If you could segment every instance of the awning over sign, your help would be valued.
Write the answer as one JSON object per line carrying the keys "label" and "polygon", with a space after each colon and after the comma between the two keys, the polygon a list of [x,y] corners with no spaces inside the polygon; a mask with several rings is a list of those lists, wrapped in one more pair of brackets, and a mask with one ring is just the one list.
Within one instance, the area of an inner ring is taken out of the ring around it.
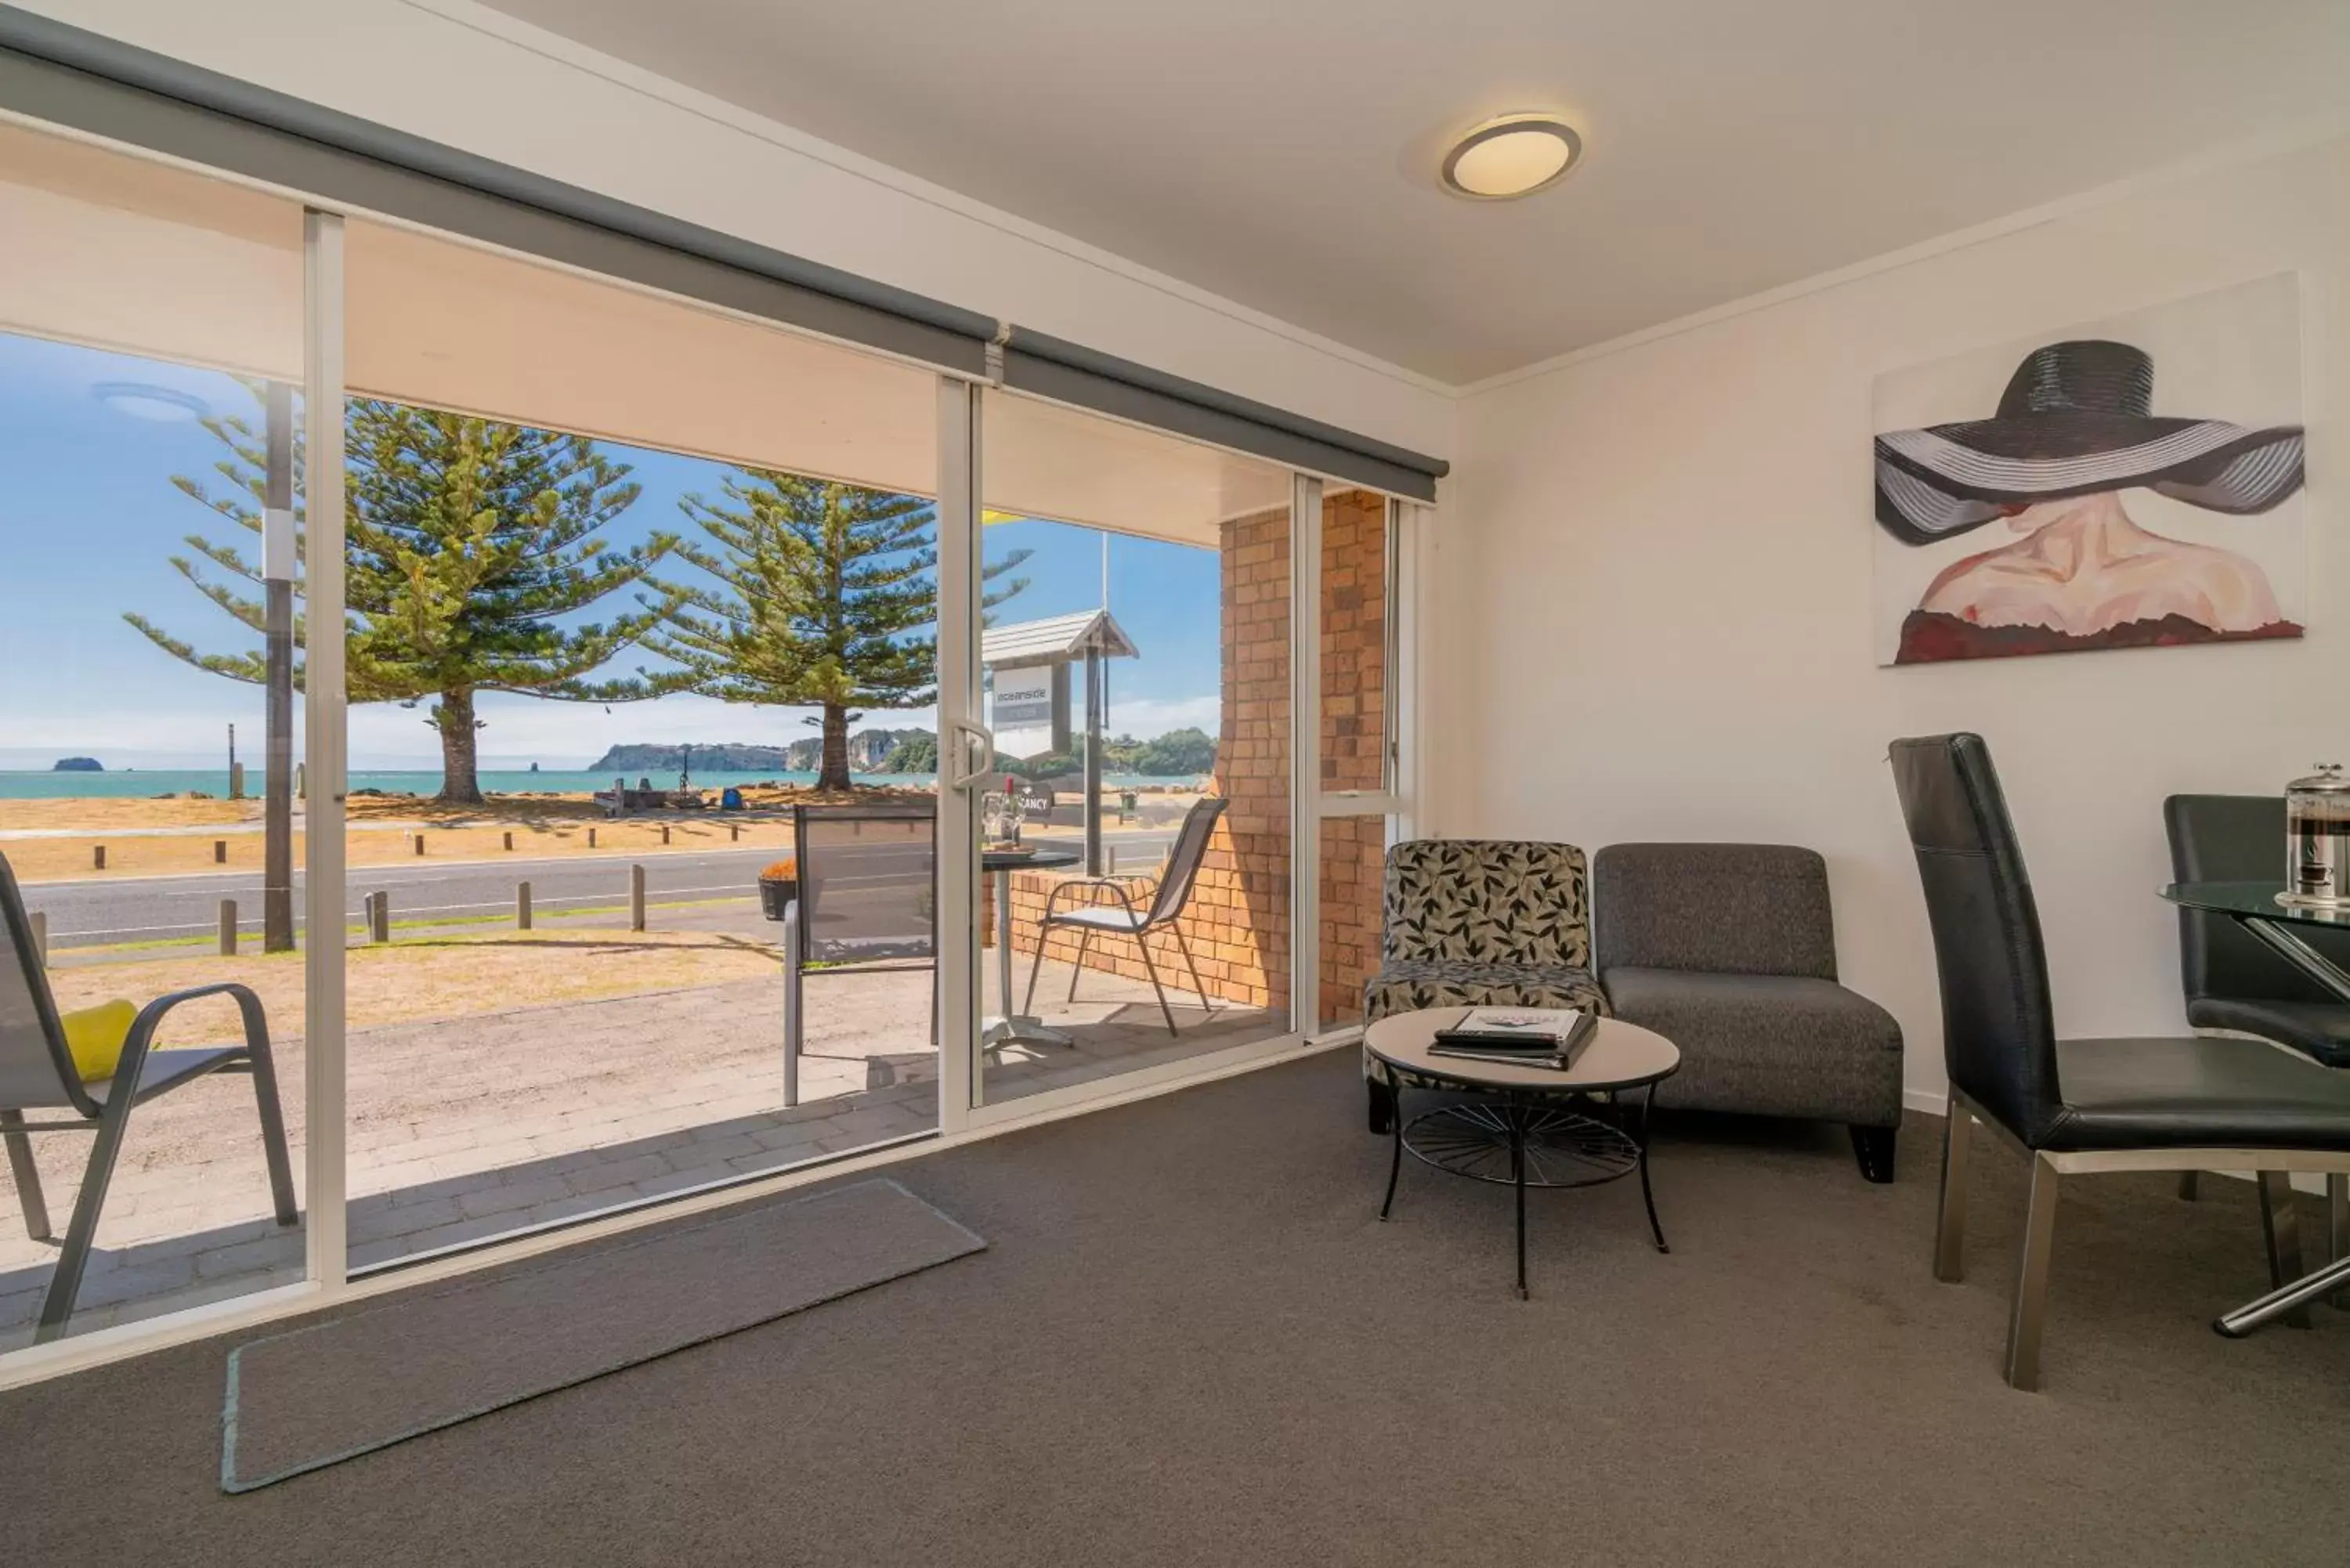
{"label": "awning over sign", "polygon": [[1106,609],[1096,610],[990,628],[982,634],[982,664],[995,667],[1067,663],[1081,659],[1090,651],[1105,658],[1139,658],[1139,650]]}

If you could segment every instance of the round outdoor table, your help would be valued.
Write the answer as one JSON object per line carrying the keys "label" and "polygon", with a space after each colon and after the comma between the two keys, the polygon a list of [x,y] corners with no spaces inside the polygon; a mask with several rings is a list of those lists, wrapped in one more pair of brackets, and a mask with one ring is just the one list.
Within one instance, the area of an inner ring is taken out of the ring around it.
{"label": "round outdoor table", "polygon": [[995,890],[998,993],[1003,1012],[983,1020],[983,1045],[991,1048],[1014,1040],[1067,1047],[1075,1045],[1073,1036],[1045,1025],[1033,1016],[1011,1013],[1009,1000],[1013,986],[1011,872],[1023,869],[1061,869],[1083,862],[1082,850],[1043,843],[1016,852],[982,847],[981,869],[993,877]]}
{"label": "round outdoor table", "polygon": [[[1528,1188],[1583,1188],[1638,1173],[1657,1251],[1668,1252],[1647,1169],[1648,1134],[1656,1085],[1678,1070],[1681,1054],[1673,1044],[1649,1029],[1604,1017],[1567,1070],[1437,1054],[1431,1049],[1438,1031],[1457,1026],[1472,1009],[1449,1008],[1409,1012],[1381,1019],[1366,1030],[1366,1049],[1391,1073],[1398,1085],[1475,1096],[1405,1119],[1399,1093],[1393,1116],[1394,1148],[1381,1220],[1391,1211],[1405,1151],[1429,1165],[1477,1180],[1511,1185],[1515,1189],[1517,1293],[1526,1299],[1525,1192]],[[1622,1127],[1622,1100],[1615,1101],[1613,1120],[1592,1114],[1597,1095],[1615,1096],[1643,1089],[1637,1136]]]}
{"label": "round outdoor table", "polygon": [[[2321,928],[2350,929],[2350,909],[2282,901],[2282,881],[2184,883],[2165,887],[2160,896],[2179,907],[2224,915],[2339,1001],[2350,1004],[2350,974],[2304,940],[2299,931]],[[2337,1217],[2332,1227],[2333,1262],[2221,1316],[2213,1324],[2220,1334],[2236,1338],[2350,1282],[2350,1246]],[[2342,1052],[2328,1054],[2303,1052],[2329,1068],[2350,1069],[2350,1045]],[[2338,1217],[2342,1208],[2339,1179],[2329,1177],[2329,1212]]]}

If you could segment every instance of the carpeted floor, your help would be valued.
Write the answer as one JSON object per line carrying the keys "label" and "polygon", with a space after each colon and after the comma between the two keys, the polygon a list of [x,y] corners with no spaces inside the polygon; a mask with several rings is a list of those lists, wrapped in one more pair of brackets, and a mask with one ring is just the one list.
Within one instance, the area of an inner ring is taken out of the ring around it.
{"label": "carpeted floor", "polygon": [[1354,1055],[1344,1051],[895,1167],[892,1176],[990,1240],[980,1255],[250,1495],[217,1490],[222,1343],[195,1346],[0,1397],[8,1555],[25,1563],[316,1564],[1623,1564],[2341,1563],[2350,1498],[2335,1469],[2350,1440],[2350,1314],[2322,1309],[2318,1329],[2222,1342],[2207,1320],[2263,1284],[2251,1187],[2216,1180],[2189,1206],[2152,1176],[2071,1182],[2061,1211],[2043,1394],[2013,1394],[1997,1375],[2022,1166],[1988,1151],[1979,1171],[1969,1282],[1939,1286],[1927,1267],[1938,1123],[1914,1119],[1896,1187],[1864,1186],[1839,1130],[1679,1120],[1659,1138],[1657,1189],[1674,1253],[1649,1249],[1635,1186],[1535,1196],[1533,1302],[1509,1291],[1507,1194],[1408,1164],[1395,1221],[1376,1222],[1387,1146],[1363,1133]]}

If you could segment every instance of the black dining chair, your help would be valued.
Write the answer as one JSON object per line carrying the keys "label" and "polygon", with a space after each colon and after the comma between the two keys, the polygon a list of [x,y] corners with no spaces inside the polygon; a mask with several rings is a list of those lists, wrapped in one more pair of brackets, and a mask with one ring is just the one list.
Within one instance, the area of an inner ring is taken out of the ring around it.
{"label": "black dining chair", "polygon": [[[2178,911],[2181,977],[2188,1021],[2199,1031],[2243,1033],[2292,1046],[2330,1067],[2350,1067],[2350,1005],[2345,1005],[2224,914],[2183,908]],[[2175,881],[2182,883],[2281,880],[2287,817],[2282,795],[2179,794],[2164,801],[2164,817]],[[2327,1175],[2328,1257],[2339,1261],[2350,1248],[2350,1173]],[[2350,968],[2350,932],[2311,928],[2296,933],[2334,963]],[[2292,1277],[2271,1242],[2272,1283]],[[2262,1187],[2264,1226],[2273,1239],[2272,1194]],[[2180,1177],[2180,1197],[2196,1197],[2199,1172]]]}
{"label": "black dining chair", "polygon": [[[214,1073],[251,1074],[276,1222],[291,1228],[299,1219],[263,1003],[251,989],[236,983],[203,984],[156,998],[136,1012],[109,1077],[86,1082],[78,1071],[13,870],[0,856],[0,1141],[5,1143],[27,1233],[36,1242],[51,1239],[50,1222],[28,1135],[66,1131],[93,1137],[67,1233],[37,1318],[36,1341],[47,1342],[63,1334],[72,1313],[131,1112],[136,1106]],[[217,995],[231,997],[239,1009],[244,1039],[236,1044],[193,1048],[154,1049],[152,1037],[168,1012],[187,1002]]]}
{"label": "black dining chair", "polygon": [[[2058,1040],[2036,901],[1986,742],[1972,733],[1896,740],[1889,757],[1919,873],[1937,959],[1950,1087],[1934,1264],[1938,1279],[1961,1279],[1969,1148],[1978,1121],[2031,1161],[2031,1186],[2007,1338],[2006,1377],[2012,1387],[2036,1388],[2061,1178],[2112,1171],[2253,1170],[2276,1191],[2289,1170],[2350,1170],[2350,1078],[2265,1041],[2227,1036]],[[2290,1202],[2279,1205],[2279,1231],[2291,1224]]]}

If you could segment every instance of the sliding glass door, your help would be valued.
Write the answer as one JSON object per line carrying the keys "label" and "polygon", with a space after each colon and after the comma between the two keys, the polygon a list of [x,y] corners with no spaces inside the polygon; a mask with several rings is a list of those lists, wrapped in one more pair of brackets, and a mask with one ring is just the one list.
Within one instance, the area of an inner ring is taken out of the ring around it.
{"label": "sliding glass door", "polygon": [[[0,1350],[293,1284],[326,1288],[529,1232],[1263,1055],[1339,1021],[1375,938],[1378,855],[1399,821],[1396,506],[1253,459],[590,274],[0,123],[0,853],[16,889],[0,953],[0,1127],[21,1240],[0,1241]],[[191,989],[151,1040],[173,1056],[118,1141],[104,1131],[111,1076],[141,1005]]]}
{"label": "sliding glass door", "polygon": [[967,914],[973,957],[974,1104],[993,1106],[1184,1064],[1292,1031],[1292,848],[1297,809],[1291,746],[1290,516],[1295,481],[1288,470],[1035,400],[992,389],[980,396],[977,524],[965,565],[970,720],[992,736],[992,759],[967,793],[975,841]]}
{"label": "sliding glass door", "polygon": [[348,234],[347,581],[349,710],[348,1158],[351,1266],[386,1267],[935,1129],[938,1100],[930,927],[934,759],[925,709],[937,469],[933,375],[632,288],[425,234],[354,220]]}

